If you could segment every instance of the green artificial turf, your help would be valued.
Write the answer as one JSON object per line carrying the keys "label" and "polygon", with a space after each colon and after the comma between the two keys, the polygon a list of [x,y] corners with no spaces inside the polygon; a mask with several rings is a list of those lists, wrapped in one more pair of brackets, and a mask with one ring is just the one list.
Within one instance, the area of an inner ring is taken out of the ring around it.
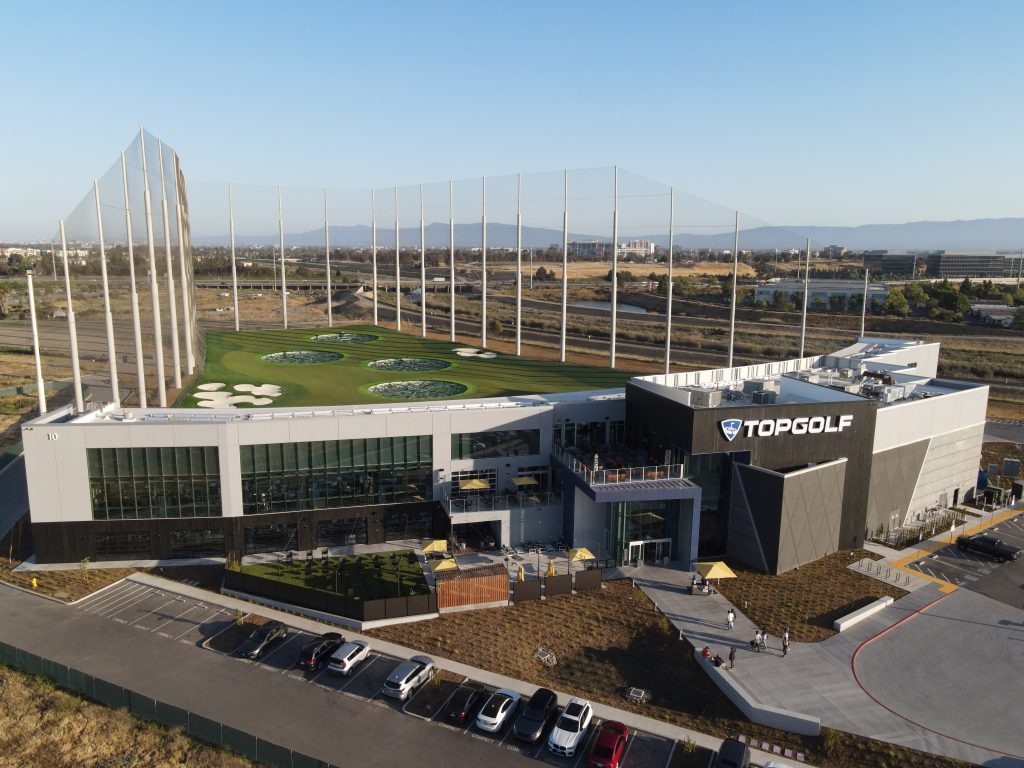
{"label": "green artificial turf", "polygon": [[[413,594],[427,594],[429,590],[420,566],[411,549],[383,553],[329,558],[326,570],[320,559],[314,559],[309,567],[305,561],[273,562],[242,566],[243,573],[317,590],[335,593],[335,567],[339,565],[341,569],[337,580],[338,590],[336,594],[347,595],[350,587],[353,596],[362,600],[373,600]],[[399,575],[401,579],[402,588],[400,594],[398,588]]]}
{"label": "green artificial turf", "polygon": [[[195,407],[197,402],[193,396],[200,383],[224,383],[228,389],[237,384],[277,384],[283,392],[267,407],[399,403],[401,399],[385,397],[367,391],[370,386],[386,382],[409,380],[449,381],[464,385],[467,391],[446,399],[476,398],[619,388],[634,374],[627,371],[527,359],[499,352],[493,359],[459,357],[453,350],[466,345],[422,338],[372,326],[346,326],[342,328],[267,330],[232,333],[209,333],[206,337],[206,363],[203,372],[177,400],[178,407]],[[437,358],[450,363],[450,367],[433,371],[401,371],[373,369],[366,364],[382,358]],[[345,357],[330,362],[307,364],[267,362],[260,356],[276,352],[301,350],[339,352]],[[379,338],[367,343],[312,342],[311,337],[332,332],[373,334]]]}

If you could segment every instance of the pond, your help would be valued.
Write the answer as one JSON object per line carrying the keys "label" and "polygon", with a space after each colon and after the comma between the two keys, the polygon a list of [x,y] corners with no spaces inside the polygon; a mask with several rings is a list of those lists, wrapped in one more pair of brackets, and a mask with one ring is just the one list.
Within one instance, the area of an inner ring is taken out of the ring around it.
{"label": "pond", "polygon": [[461,394],[467,391],[467,386],[455,382],[438,380],[411,380],[382,383],[369,387],[369,392],[379,396],[399,399],[422,400],[445,398]]}
{"label": "pond", "polygon": [[[611,301],[581,301],[571,303],[571,306],[598,309],[611,310]],[[616,309],[621,312],[645,314],[649,311],[644,308],[636,305],[619,302]]]}

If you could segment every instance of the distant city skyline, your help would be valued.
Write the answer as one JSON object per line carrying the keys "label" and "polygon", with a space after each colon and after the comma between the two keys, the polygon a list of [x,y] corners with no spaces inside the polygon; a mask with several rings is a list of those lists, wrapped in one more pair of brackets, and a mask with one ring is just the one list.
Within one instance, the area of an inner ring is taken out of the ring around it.
{"label": "distant city skyline", "polygon": [[357,188],[614,164],[778,226],[843,226],[1019,216],[1024,159],[1017,135],[1024,111],[1015,94],[1024,56],[1018,44],[1024,7],[1012,2],[919,2],[851,7],[803,3],[718,5],[650,3],[628,9],[582,2],[497,7],[458,3],[437,7],[307,4],[283,10],[270,2],[220,7],[185,1],[164,15],[121,3],[7,9],[6,59],[21,64],[0,71],[8,114],[0,131],[4,183],[0,187],[0,242],[47,239],[142,124],[175,147],[189,181]]}

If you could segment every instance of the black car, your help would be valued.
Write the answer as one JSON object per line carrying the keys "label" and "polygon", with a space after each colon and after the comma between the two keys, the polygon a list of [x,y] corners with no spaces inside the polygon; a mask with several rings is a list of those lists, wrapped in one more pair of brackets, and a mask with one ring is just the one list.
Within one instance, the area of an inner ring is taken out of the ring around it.
{"label": "black car", "polygon": [[334,632],[324,634],[305,643],[296,658],[295,666],[310,671],[316,671],[326,664],[332,655],[344,641],[343,635]]}
{"label": "black car", "polygon": [[448,721],[457,724],[462,724],[471,718],[475,707],[480,703],[482,693],[480,689],[468,686],[460,686],[452,695],[446,704],[445,715]]}
{"label": "black car", "polygon": [[276,645],[287,637],[287,629],[281,622],[271,621],[259,627],[244,641],[237,651],[237,655],[241,657],[256,660],[262,657],[266,651]]}
{"label": "black car", "polygon": [[546,726],[557,710],[558,703],[556,694],[550,689],[540,688],[532,695],[513,725],[512,733],[515,738],[532,743],[540,739]]}
{"label": "black car", "polygon": [[1004,542],[997,537],[985,534],[976,534],[965,536],[959,536],[956,541],[957,547],[962,551],[973,551],[993,558],[1000,562],[1004,562],[1008,560],[1019,560],[1024,552],[1021,548]]}
{"label": "black car", "polygon": [[718,751],[717,756],[713,765],[714,768],[747,768],[750,764],[750,751],[747,745],[734,738],[727,738],[722,744]]}

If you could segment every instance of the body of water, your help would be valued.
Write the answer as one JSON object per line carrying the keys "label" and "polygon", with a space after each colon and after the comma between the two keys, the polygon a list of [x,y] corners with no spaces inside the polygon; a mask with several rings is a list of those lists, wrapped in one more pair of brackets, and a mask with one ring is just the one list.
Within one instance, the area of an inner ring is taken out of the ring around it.
{"label": "body of water", "polygon": [[[583,301],[581,302],[573,302],[570,306],[611,310],[611,301]],[[647,314],[647,309],[636,305],[626,304],[619,301],[617,308],[619,312]]]}

